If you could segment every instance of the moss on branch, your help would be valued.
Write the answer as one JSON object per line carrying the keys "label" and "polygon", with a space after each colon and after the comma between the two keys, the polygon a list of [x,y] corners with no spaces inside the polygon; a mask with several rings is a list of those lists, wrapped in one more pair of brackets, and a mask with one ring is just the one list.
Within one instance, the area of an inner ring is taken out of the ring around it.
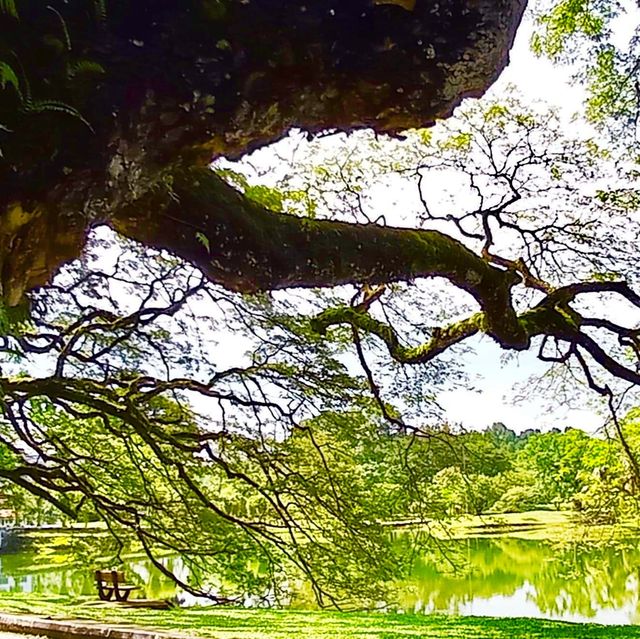
{"label": "moss on branch", "polygon": [[434,328],[430,341],[414,347],[408,347],[401,344],[397,334],[391,326],[374,318],[366,312],[353,307],[339,307],[326,310],[312,320],[312,329],[323,335],[331,325],[346,324],[370,334],[375,335],[383,341],[387,347],[391,356],[397,361],[404,364],[414,364],[425,363],[440,354],[451,346],[483,330],[486,324],[484,313],[477,313],[466,319],[443,328]]}
{"label": "moss on branch", "polygon": [[[466,319],[441,327],[434,327],[430,341],[412,348],[402,345],[397,333],[393,327],[372,317],[368,312],[357,307],[341,307],[327,309],[311,320],[312,329],[323,336],[330,327],[345,324],[377,337],[384,342],[392,358],[403,364],[419,364],[428,362],[452,346],[480,332],[491,333],[485,312],[476,313]],[[580,334],[581,317],[576,311],[565,305],[561,306],[547,305],[543,303],[520,314],[517,319],[519,327],[526,336],[527,344],[535,336],[546,335],[568,340],[575,340]]]}
{"label": "moss on branch", "polygon": [[155,191],[119,211],[111,223],[119,232],[146,245],[169,250],[196,265],[213,281],[235,291],[250,292],[295,287],[322,287],[362,283],[375,284],[435,277],[442,277],[471,294],[485,313],[487,331],[512,348],[526,348],[528,343],[511,303],[511,290],[518,280],[517,274],[493,266],[455,239],[441,232],[303,218],[271,211],[241,194],[208,169],[196,167],[176,170],[166,179],[171,188]]}

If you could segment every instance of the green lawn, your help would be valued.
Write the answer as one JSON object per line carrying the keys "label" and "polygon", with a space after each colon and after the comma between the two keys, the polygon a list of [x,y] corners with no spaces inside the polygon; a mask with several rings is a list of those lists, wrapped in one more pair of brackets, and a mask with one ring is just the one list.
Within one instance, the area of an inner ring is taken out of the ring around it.
{"label": "green lawn", "polygon": [[471,537],[495,536],[505,536],[530,540],[576,542],[592,541],[597,542],[640,535],[640,521],[635,519],[625,521],[615,525],[586,525],[581,522],[578,514],[570,511],[538,510],[519,513],[485,514],[477,516],[465,515],[450,520],[443,524],[434,523],[429,530],[444,539],[459,539]]}
{"label": "green lawn", "polygon": [[640,627],[602,626],[587,624],[574,624],[528,619],[506,619],[467,617],[410,615],[375,613],[355,613],[252,610],[229,608],[198,608],[161,611],[118,608],[114,605],[93,605],[94,598],[73,599],[50,596],[2,594],[0,598],[0,611],[7,613],[26,613],[59,619],[79,619],[168,631],[214,639],[400,639],[424,637],[431,639],[619,639],[640,638]]}

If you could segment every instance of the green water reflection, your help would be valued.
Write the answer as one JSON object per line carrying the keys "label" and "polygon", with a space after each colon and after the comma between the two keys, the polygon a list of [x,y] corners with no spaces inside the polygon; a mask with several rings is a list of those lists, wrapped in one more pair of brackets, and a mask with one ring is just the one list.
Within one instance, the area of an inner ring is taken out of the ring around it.
{"label": "green water reflection", "polygon": [[[587,620],[603,623],[640,623],[639,585],[640,581],[640,542],[636,540],[601,542],[597,544],[560,544],[503,537],[499,538],[474,538],[435,544],[417,560],[411,577],[398,585],[398,607],[406,611],[503,616],[530,616],[570,620]],[[50,565],[42,568],[34,566],[35,557],[26,553],[0,556],[0,591],[17,591],[75,595],[96,593],[91,571],[74,567]],[[180,594],[172,583],[146,560],[130,561],[125,567],[131,580],[142,586],[141,597],[166,598]],[[184,566],[179,558],[165,558],[165,565],[185,579]]]}
{"label": "green water reflection", "polygon": [[[96,594],[93,570],[72,565],[55,565],[55,561],[41,567],[37,564],[37,558],[32,552],[0,555],[0,592],[29,592],[78,596]],[[128,581],[141,586],[139,596],[157,599],[174,597],[178,592],[174,583],[147,560],[131,560],[124,565]],[[161,560],[165,566],[179,576],[185,576],[184,564],[179,557],[171,557]]]}
{"label": "green water reflection", "polygon": [[501,538],[474,538],[441,544],[416,562],[411,578],[401,585],[399,597],[402,607],[407,610],[426,612],[438,611],[464,615],[529,616],[578,621],[591,621],[608,624],[640,623],[639,585],[640,581],[640,543],[636,540],[601,542],[597,544],[558,544],[505,537]]}

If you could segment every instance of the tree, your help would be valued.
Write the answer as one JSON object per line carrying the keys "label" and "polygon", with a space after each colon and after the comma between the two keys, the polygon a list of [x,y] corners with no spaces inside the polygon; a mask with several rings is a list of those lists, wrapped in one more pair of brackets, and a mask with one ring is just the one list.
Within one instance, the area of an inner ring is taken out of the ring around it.
{"label": "tree", "polygon": [[[618,380],[637,385],[638,332],[602,313],[606,295],[640,306],[632,285],[637,274],[630,216],[634,162],[591,140],[569,138],[551,111],[530,112],[512,98],[470,107],[435,131],[415,130],[376,163],[358,186],[348,171],[320,174],[318,193],[341,187],[326,203],[344,202],[350,219],[335,219],[316,196],[306,216],[278,210],[296,185],[269,191],[207,165],[218,154],[237,157],[299,125],[312,134],[333,128],[349,131],[366,126],[392,134],[448,114],[463,95],[482,93],[503,64],[523,7],[521,2],[415,2],[306,3],[298,7],[276,0],[176,2],[35,2],[0,2],[0,160],[0,257],[2,289],[2,442],[16,458],[0,475],[48,499],[70,517],[99,516],[119,538],[134,537],[152,558],[168,548],[191,557],[193,582],[183,586],[225,600],[243,593],[280,592],[285,568],[293,565],[310,579],[317,597],[337,604],[375,589],[393,571],[381,519],[393,513],[388,499],[370,499],[371,479],[387,482],[367,465],[391,435],[402,445],[401,468],[415,486],[441,469],[411,452],[416,442],[440,449],[450,444],[428,425],[435,386],[445,382],[466,339],[482,331],[515,352],[537,345],[541,359],[557,364],[612,401]],[[413,178],[421,207],[412,229],[371,222],[363,212],[361,190],[389,170]],[[431,200],[424,181],[442,171],[452,172],[472,197],[453,209]],[[232,334],[247,352],[228,366],[212,334]],[[432,512],[428,490],[414,490],[411,507],[422,518]],[[430,282],[441,277],[457,292],[447,297]],[[138,245],[101,231],[88,232],[103,223]],[[305,289],[294,298],[272,294],[282,289]],[[346,354],[354,355],[363,373],[354,372]],[[224,576],[211,584],[212,565]]]}
{"label": "tree", "polygon": [[[390,64],[414,74],[424,72],[412,46],[402,40],[419,25],[424,28],[427,6],[394,2],[325,12],[307,6],[292,21],[290,38],[264,68],[260,54],[271,34],[266,9],[258,2],[241,7],[218,0],[193,7],[196,18],[188,18],[183,4],[114,6],[109,13],[102,2],[82,3],[73,8],[8,3],[1,18],[8,24],[2,66],[4,150],[3,298],[7,307],[19,306],[26,290],[46,281],[59,264],[79,254],[89,227],[104,222],[146,245],[167,249],[199,266],[209,279],[240,292],[348,284],[373,286],[422,278],[443,277],[475,299],[481,311],[454,325],[442,327],[419,352],[400,350],[393,329],[370,320],[367,311],[373,299],[366,294],[351,310],[337,309],[315,324],[318,331],[341,322],[383,335],[393,357],[404,362],[426,361],[477,331],[487,332],[505,348],[523,351],[537,335],[568,345],[559,357],[579,362],[590,357],[615,376],[634,384],[640,380],[634,370],[611,358],[583,327],[605,328],[634,349],[636,335],[623,326],[579,314],[572,305],[582,295],[611,293],[637,306],[640,299],[623,279],[565,282],[552,281],[538,272],[537,256],[506,256],[495,249],[494,234],[505,225],[505,213],[522,197],[521,170],[540,163],[536,156],[520,158],[522,165],[494,166],[494,179],[510,184],[500,201],[457,216],[457,231],[471,247],[439,231],[302,219],[278,213],[243,195],[205,167],[215,153],[239,154],[266,139],[274,139],[287,125],[357,127],[365,122],[390,133],[412,124],[426,125],[456,102],[462,92],[443,90],[423,112],[415,106],[427,102],[395,76],[392,111],[379,84]],[[511,38],[523,7],[505,1],[466,15],[464,20],[437,3],[437,12],[451,27],[450,37],[455,46],[478,50],[491,41],[486,65],[465,65],[490,78]],[[321,57],[312,64],[323,71],[303,81],[299,97],[321,103],[337,91],[343,104],[354,89],[353,73],[359,77],[361,94],[376,85],[375,100],[362,100],[361,111],[346,119],[342,113],[324,119],[323,107],[313,123],[288,87],[281,89],[274,77],[281,67],[301,63],[300,43]],[[604,33],[604,17],[585,18],[581,3],[560,2],[548,17],[548,51],[561,50],[567,35],[580,31],[590,35]],[[613,210],[629,209],[632,188],[600,191],[599,197]],[[362,74],[361,55],[380,47],[393,52]],[[521,286],[544,296],[522,313],[515,300]],[[422,38],[416,41],[432,71],[438,47]],[[541,240],[541,234],[509,221],[529,246]],[[372,29],[374,43],[352,37],[354,22]],[[547,231],[580,239],[572,224],[553,224]],[[165,52],[177,67],[163,65],[161,78],[150,69]],[[332,23],[330,43],[323,40],[321,24]],[[561,174],[564,157],[545,157]],[[174,58],[175,42],[191,48]],[[267,123],[249,114],[263,107]],[[50,86],[55,95],[36,99],[34,91],[47,92]],[[523,142],[530,140],[526,121],[521,121]],[[474,230],[464,230],[462,219],[480,225]],[[214,82],[221,95],[211,94],[205,82]],[[442,30],[430,16],[428,28]],[[261,39],[249,37],[260,25]],[[237,131],[223,129],[231,119]],[[455,59],[470,59],[466,50]],[[472,31],[482,18],[483,30]],[[264,83],[279,87],[265,92]],[[78,144],[62,144],[74,136]]]}
{"label": "tree", "polygon": [[[17,306],[24,292],[47,281],[60,264],[79,255],[89,229],[104,222],[146,245],[167,248],[202,267],[211,279],[236,290],[253,291],[296,285],[312,286],[359,280],[374,265],[384,278],[388,248],[354,269],[338,265],[336,251],[326,252],[339,232],[345,238],[340,249],[345,259],[362,242],[379,236],[393,242],[397,232],[322,224],[312,229],[253,204],[206,169],[214,156],[238,156],[278,138],[294,125],[315,133],[331,127],[349,131],[366,125],[391,134],[414,125],[422,126],[450,113],[463,96],[481,94],[502,68],[524,5],[516,0],[477,3],[470,11],[455,1],[418,3],[357,1],[331,4],[317,0],[294,8],[281,0],[259,0],[247,3],[225,0],[142,2],[86,0],[74,3],[19,0],[2,3],[0,53],[1,194],[3,299],[8,306]],[[289,248],[288,260],[277,259],[283,241]],[[398,263],[394,277],[411,275]],[[198,239],[204,235],[212,252]]]}
{"label": "tree", "polygon": [[606,440],[590,437],[583,431],[575,429],[568,429],[563,433],[544,433],[530,437],[519,453],[520,461],[524,468],[532,470],[539,486],[539,492],[542,497],[542,501],[546,503],[565,504],[591,482],[593,473],[598,474],[613,465],[616,459],[616,454]]}

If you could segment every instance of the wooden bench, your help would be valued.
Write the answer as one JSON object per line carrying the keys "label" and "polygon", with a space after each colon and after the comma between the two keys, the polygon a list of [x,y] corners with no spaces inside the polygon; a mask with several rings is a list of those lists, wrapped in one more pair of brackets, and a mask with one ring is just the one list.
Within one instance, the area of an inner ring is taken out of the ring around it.
{"label": "wooden bench", "polygon": [[125,575],[124,571],[115,571],[117,570],[106,571],[96,570],[95,577],[99,598],[104,601],[110,601],[115,594],[115,600],[121,602],[125,602],[133,590],[139,589],[139,586],[132,585],[126,583]]}

